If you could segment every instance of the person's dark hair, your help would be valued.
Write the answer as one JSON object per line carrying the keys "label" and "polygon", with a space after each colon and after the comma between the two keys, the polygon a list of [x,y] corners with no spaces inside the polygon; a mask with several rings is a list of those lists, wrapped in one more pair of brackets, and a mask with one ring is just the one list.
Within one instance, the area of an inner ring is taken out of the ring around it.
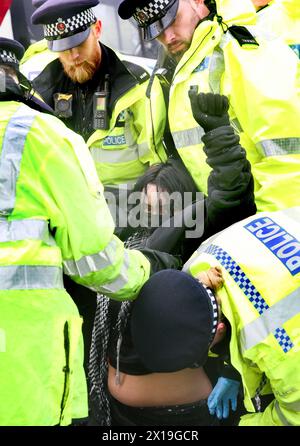
{"label": "person's dark hair", "polygon": [[192,192],[193,202],[196,198],[197,188],[192,178],[184,166],[179,160],[169,159],[166,163],[154,164],[138,179],[134,189],[136,191],[142,191],[143,189],[147,189],[147,184],[155,184],[158,189],[165,189],[168,193],[179,192],[183,196],[184,192]]}

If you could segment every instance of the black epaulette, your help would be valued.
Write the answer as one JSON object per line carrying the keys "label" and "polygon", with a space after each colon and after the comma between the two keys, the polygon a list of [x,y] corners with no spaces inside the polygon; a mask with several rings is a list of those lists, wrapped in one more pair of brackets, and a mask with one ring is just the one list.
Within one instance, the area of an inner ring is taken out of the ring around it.
{"label": "black epaulette", "polygon": [[126,60],[122,60],[122,62],[133,77],[137,80],[139,84],[141,84],[150,78],[150,74],[142,67]]}

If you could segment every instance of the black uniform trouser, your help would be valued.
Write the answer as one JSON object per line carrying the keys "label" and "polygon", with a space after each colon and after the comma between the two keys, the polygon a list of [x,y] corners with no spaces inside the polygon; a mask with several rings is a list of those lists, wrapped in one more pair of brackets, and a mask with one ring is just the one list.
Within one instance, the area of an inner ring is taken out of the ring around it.
{"label": "black uniform trouser", "polygon": [[83,319],[83,324],[82,329],[84,344],[84,367],[87,378],[88,375],[89,353],[90,352],[91,342],[93,329],[95,316],[97,301],[97,294],[93,291],[72,281],[68,276],[64,275],[64,285],[68,293],[69,293],[77,307],[79,312]]}

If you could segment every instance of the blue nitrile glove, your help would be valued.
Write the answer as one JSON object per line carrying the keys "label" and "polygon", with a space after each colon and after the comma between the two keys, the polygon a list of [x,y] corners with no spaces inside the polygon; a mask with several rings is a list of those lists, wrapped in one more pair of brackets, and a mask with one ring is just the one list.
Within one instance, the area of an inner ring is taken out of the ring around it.
{"label": "blue nitrile glove", "polygon": [[227,418],[229,415],[229,400],[231,403],[231,407],[234,412],[237,407],[237,398],[240,385],[239,381],[234,380],[222,377],[220,377],[217,382],[210,395],[208,399],[208,406],[210,414],[212,415],[216,414],[218,419]]}

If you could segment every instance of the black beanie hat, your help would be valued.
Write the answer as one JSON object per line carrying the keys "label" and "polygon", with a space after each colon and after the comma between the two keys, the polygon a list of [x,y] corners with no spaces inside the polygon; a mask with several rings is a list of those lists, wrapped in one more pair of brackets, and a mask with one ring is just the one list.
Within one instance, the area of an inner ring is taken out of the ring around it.
{"label": "black beanie hat", "polygon": [[163,270],[153,275],[143,287],[137,299],[134,303],[131,319],[131,327],[133,343],[140,358],[146,368],[153,372],[172,372],[196,365],[201,367],[206,361],[209,348],[214,336],[218,320],[217,304],[213,293],[196,279],[182,271],[172,270]]}

